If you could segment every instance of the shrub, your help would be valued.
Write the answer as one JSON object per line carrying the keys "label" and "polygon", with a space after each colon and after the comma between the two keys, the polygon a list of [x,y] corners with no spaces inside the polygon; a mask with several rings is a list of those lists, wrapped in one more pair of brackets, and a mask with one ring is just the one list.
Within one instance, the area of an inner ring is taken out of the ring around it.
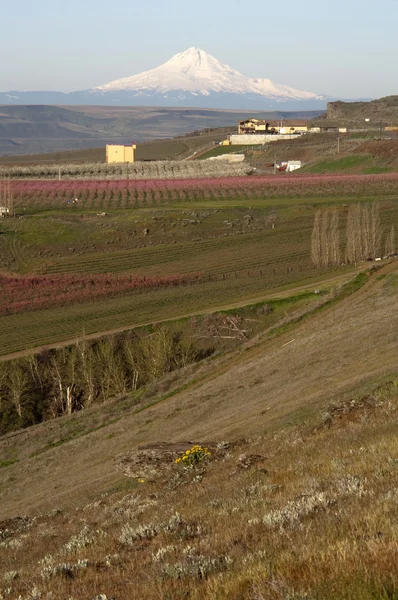
{"label": "shrub", "polygon": [[182,464],[186,466],[193,466],[206,459],[211,455],[210,451],[206,448],[198,445],[194,445],[191,449],[186,450],[186,452],[182,456],[175,459],[175,464]]}

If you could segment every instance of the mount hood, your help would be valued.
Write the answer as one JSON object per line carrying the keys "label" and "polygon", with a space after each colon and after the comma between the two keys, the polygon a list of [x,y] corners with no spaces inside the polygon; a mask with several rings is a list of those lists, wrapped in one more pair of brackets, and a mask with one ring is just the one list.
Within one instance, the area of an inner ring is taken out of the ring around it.
{"label": "mount hood", "polygon": [[199,103],[205,107],[214,100],[227,102],[227,108],[243,108],[247,104],[258,103],[262,106],[271,104],[276,107],[278,103],[293,102],[302,108],[301,103],[316,102],[325,104],[325,97],[314,93],[295,89],[286,85],[277,84],[268,79],[262,78],[249,78],[197,47],[192,47],[187,50],[177,54],[160,66],[133,76],[122,78],[94,88],[90,93],[106,95],[127,94],[132,98],[150,99],[155,97],[167,104],[184,101],[188,105]]}
{"label": "mount hood", "polygon": [[128,77],[118,79],[91,89],[69,93],[55,92],[24,92],[12,91],[0,94],[0,104],[43,104],[82,105],[155,106],[180,106],[200,108],[254,109],[261,110],[321,110],[326,108],[326,97],[318,94],[275,83],[266,78],[249,78],[197,47],[191,47],[185,51],[177,54],[163,64],[153,69]]}

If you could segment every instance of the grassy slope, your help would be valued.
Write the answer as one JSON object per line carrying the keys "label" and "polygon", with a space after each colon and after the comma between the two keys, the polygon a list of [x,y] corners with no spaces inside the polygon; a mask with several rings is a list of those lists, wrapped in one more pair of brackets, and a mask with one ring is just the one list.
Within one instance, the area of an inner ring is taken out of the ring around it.
{"label": "grassy slope", "polygon": [[[61,474],[63,457],[72,449],[77,464],[67,480],[57,482],[59,501],[65,502],[76,494],[75,486],[86,484],[85,494],[89,494],[91,486],[101,485],[101,478],[112,481],[116,478],[111,466],[112,457],[133,445],[146,441],[163,439],[167,440],[239,437],[243,429],[248,436],[304,417],[339,395],[394,369],[398,359],[395,335],[398,316],[394,309],[397,290],[397,264],[393,263],[385,268],[386,277],[375,274],[369,283],[356,294],[275,338],[249,342],[247,348],[232,359],[213,364],[198,382],[193,381],[186,391],[137,414],[133,405],[130,415],[124,415],[122,421],[108,427],[108,433],[114,436],[113,444],[108,445],[104,432],[92,433],[90,445],[85,438],[72,441],[70,449],[62,445],[58,451],[59,467],[43,476],[50,479]],[[44,455],[29,462],[29,471],[23,468],[13,469],[8,473],[17,479],[11,489],[5,481],[2,488],[3,510],[13,513],[21,508],[54,502],[54,498],[47,498],[41,477],[36,477],[47,461]],[[50,443],[60,439],[63,425],[68,422],[68,417],[20,432],[2,445],[2,458],[32,455]],[[19,487],[24,481],[32,486],[30,500],[21,497],[16,505]],[[70,417],[76,424],[86,416],[82,413]],[[90,475],[85,469],[90,463]]]}
{"label": "grassy slope", "polygon": [[255,150],[261,148],[261,145],[255,145],[255,144],[251,146],[249,145],[241,145],[221,146],[217,146],[206,152],[197,157],[200,160],[202,160],[227,154],[234,153],[242,153],[249,150]]}
{"label": "grassy slope", "polygon": [[304,167],[303,168],[303,172],[316,174],[339,173],[351,173],[374,174],[379,174],[389,172],[395,170],[390,166],[386,166],[380,161],[376,159],[376,160],[369,154],[355,154],[323,160],[311,163]]}
{"label": "grassy slope", "polygon": [[[398,357],[395,334],[398,323],[395,307],[398,281],[397,264],[392,264],[374,276],[359,292],[275,338],[250,342],[246,349],[206,366],[183,392],[166,397],[143,410],[116,403],[24,431],[2,441],[2,461],[21,460],[4,468],[0,490],[3,517],[64,507],[88,506],[84,511],[44,514],[34,524],[19,523],[11,555],[5,546],[0,548],[0,564],[4,570],[21,573],[12,585],[16,595],[35,585],[43,591],[56,590],[58,600],[92,597],[93,590],[125,600],[136,597],[238,600],[282,600],[307,597],[322,600],[394,600],[398,596],[395,566],[396,536],[397,443],[394,426],[398,411],[397,386]],[[144,442],[192,440],[207,441],[230,440],[250,437],[231,450],[223,460],[217,459],[196,479],[197,472],[180,476],[178,470],[151,477],[138,489],[115,470],[114,458]],[[39,560],[48,554],[52,565],[87,559],[89,565],[71,577],[41,578]],[[160,529],[153,539],[149,533],[130,543],[121,535],[126,524],[133,530],[141,523]],[[192,548],[200,555],[216,560],[205,579],[199,578]],[[237,466],[240,455],[258,455],[261,462],[246,470]],[[68,549],[62,545],[86,526],[86,532]],[[173,578],[173,565],[181,564],[188,573],[181,578]],[[324,420],[323,412],[331,402],[342,404]],[[61,439],[67,428],[82,435],[69,441]],[[163,527],[176,511],[181,515],[176,526]],[[90,418],[97,429],[88,434],[84,433]],[[115,420],[101,428],[101,411],[103,421]],[[158,561],[151,558],[163,547]]]}

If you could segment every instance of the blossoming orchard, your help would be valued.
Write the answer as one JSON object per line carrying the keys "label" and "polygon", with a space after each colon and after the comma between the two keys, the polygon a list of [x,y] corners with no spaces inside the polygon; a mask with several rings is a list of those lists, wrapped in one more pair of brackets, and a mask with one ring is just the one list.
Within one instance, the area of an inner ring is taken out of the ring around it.
{"label": "blossoming orchard", "polygon": [[57,208],[84,209],[102,209],[164,206],[170,203],[187,203],[194,200],[249,199],[282,197],[291,198],[306,198],[326,196],[330,197],[381,194],[392,194],[398,190],[398,173],[379,175],[290,175],[282,177],[265,176],[247,177],[218,177],[199,179],[98,180],[67,180],[63,181],[33,180],[12,180],[12,189],[16,210]]}

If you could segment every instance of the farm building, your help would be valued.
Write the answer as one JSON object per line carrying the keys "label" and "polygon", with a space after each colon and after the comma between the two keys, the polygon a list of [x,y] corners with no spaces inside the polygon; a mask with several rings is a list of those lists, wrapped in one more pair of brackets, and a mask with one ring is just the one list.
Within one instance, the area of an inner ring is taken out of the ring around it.
{"label": "farm building", "polygon": [[275,134],[290,135],[300,133],[306,133],[308,130],[307,122],[303,120],[296,121],[290,120],[268,121],[251,118],[246,120],[238,122],[238,134]]}
{"label": "farm building", "polygon": [[262,133],[265,133],[267,129],[267,125],[270,125],[265,121],[252,118],[246,120],[238,122],[238,134]]}
{"label": "farm building", "polygon": [[295,134],[286,134],[282,135],[280,134],[276,134],[256,133],[255,135],[251,134],[240,134],[230,135],[230,141],[231,145],[240,145],[257,146],[263,144],[279,141],[278,140],[294,139],[298,136]]}
{"label": "farm building", "polygon": [[317,120],[314,120],[309,128],[309,132],[314,133],[339,133],[343,134],[348,132],[348,129],[345,123],[341,121],[330,119],[321,119]]}
{"label": "farm building", "polygon": [[292,125],[288,125],[286,126],[280,127],[279,133],[283,135],[289,135],[297,133],[305,133],[309,130],[307,126],[302,126],[298,125],[296,126]]}
{"label": "farm building", "polygon": [[286,170],[287,172],[291,172],[295,170],[299,169],[303,166],[302,165],[301,161],[288,161],[286,166]]}
{"label": "farm building", "polygon": [[135,143],[130,146],[111,144],[106,145],[106,163],[134,163],[135,159],[135,151],[136,147]]}

